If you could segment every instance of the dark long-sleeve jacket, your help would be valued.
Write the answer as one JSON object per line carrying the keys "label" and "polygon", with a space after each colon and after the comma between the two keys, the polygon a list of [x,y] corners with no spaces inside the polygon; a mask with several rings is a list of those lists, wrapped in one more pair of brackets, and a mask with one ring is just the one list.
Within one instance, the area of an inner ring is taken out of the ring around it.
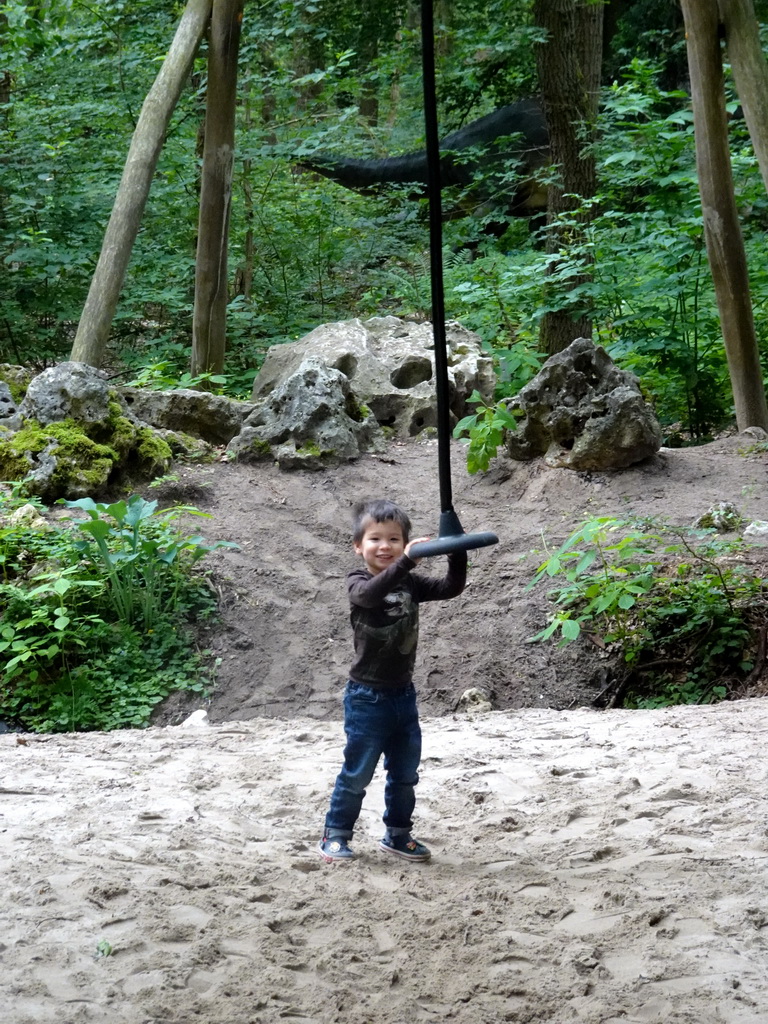
{"label": "dark long-sleeve jacket", "polygon": [[412,683],[418,637],[419,606],[421,602],[449,599],[457,596],[463,591],[466,582],[467,554],[461,551],[448,555],[448,572],[441,580],[412,572],[417,564],[405,554],[385,570],[374,575],[364,566],[350,572],[347,578],[351,610],[350,616],[354,634],[355,657],[349,675],[353,681],[380,688],[399,688]]}

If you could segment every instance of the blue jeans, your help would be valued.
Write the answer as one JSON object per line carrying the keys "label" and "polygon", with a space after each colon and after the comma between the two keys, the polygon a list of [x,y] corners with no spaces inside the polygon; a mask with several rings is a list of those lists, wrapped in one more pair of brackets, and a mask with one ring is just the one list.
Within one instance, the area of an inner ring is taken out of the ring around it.
{"label": "blue jeans", "polygon": [[351,839],[365,793],[382,753],[386,772],[384,824],[392,834],[410,833],[421,752],[421,735],[414,685],[387,692],[349,680],[344,697],[346,745],[344,751],[344,763],[336,781],[325,822],[325,834],[330,837]]}

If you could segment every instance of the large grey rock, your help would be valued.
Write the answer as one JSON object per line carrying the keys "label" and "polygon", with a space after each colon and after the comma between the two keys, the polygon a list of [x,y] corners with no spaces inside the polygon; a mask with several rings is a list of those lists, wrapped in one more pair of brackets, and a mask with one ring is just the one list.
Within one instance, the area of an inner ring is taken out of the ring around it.
{"label": "large grey rock", "polygon": [[[265,398],[290,377],[309,356],[325,365],[341,372],[348,380],[355,399],[369,408],[380,425],[390,427],[399,435],[411,436],[436,423],[433,332],[430,323],[415,324],[389,316],[363,322],[358,319],[322,325],[297,342],[273,346],[268,352],[261,370],[254,382],[252,397],[254,401]],[[495,383],[491,359],[482,352],[479,337],[454,322],[446,326],[450,410],[457,419],[467,414],[467,398],[476,390],[489,399],[492,395]]]}
{"label": "large grey rock", "polygon": [[44,371],[32,379],[18,410],[23,417],[35,420],[44,426],[70,419],[82,424],[92,424],[105,423],[110,417],[110,388],[104,373],[84,363],[74,362],[63,362]]}
{"label": "large grey rock", "polygon": [[282,468],[317,468],[355,458],[375,445],[382,433],[370,411],[362,409],[352,394],[348,378],[341,371],[327,366],[318,359],[309,357],[305,359],[282,383],[278,384],[247,418],[241,432],[228,446],[228,451],[242,460],[275,459]]}
{"label": "large grey rock", "polygon": [[507,435],[507,449],[513,459],[526,461],[542,455],[549,466],[580,470],[598,470],[623,468],[653,455],[661,445],[661,429],[651,407],[645,401],[634,375],[615,366],[603,348],[597,347],[589,339],[581,338],[575,340],[567,349],[549,358],[537,376],[525,386],[510,404],[525,413],[517,429]]}
{"label": "large grey rock", "polygon": [[156,428],[183,433],[216,445],[226,444],[240,431],[246,417],[253,407],[250,403],[191,389],[181,389],[169,391],[125,387],[120,389],[122,400],[131,416]]}

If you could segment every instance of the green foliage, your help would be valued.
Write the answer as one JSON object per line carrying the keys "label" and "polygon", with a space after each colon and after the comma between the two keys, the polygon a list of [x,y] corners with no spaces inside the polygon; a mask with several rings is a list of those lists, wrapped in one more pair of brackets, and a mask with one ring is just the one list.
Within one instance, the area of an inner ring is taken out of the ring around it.
{"label": "green foliage", "polygon": [[755,615],[765,613],[766,581],[733,559],[743,548],[742,542],[726,541],[710,533],[666,526],[655,522],[602,517],[588,520],[541,564],[530,586],[554,579],[558,584],[549,592],[557,608],[548,625],[530,640],[541,641],[557,636],[564,645],[588,631],[600,646],[619,653],[627,668],[622,690],[626,707],[656,707],[674,703],[707,703],[727,696],[729,685],[736,685],[752,669],[751,651],[755,641]]}
{"label": "green foliage", "polygon": [[[130,5],[74,5],[61,1],[42,7],[14,2],[4,5],[5,17],[0,24],[0,44],[11,80],[10,102],[0,107],[0,257],[4,268],[0,278],[0,360],[42,364],[65,357],[72,340],[72,327],[79,317],[138,111],[156,72],[156,57],[165,48],[173,30],[173,12],[142,2]],[[189,205],[179,197],[172,215],[163,226],[173,234],[154,246],[154,272],[166,281],[178,277],[168,257],[178,255],[176,223],[189,222]],[[155,199],[164,191],[166,158],[164,154],[156,181]],[[168,135],[168,154],[175,152],[178,139],[173,128]],[[63,104],[57,83],[67,82],[67,101]],[[136,266],[143,262],[144,239],[139,239]],[[148,243],[154,234],[150,222]]]}
{"label": "green foliage", "polygon": [[187,371],[177,374],[168,360],[162,361],[143,366],[135,378],[127,382],[128,386],[145,387],[156,390],[191,389],[204,385],[207,391],[212,384],[215,389],[221,389],[227,382],[227,376],[206,372],[193,375]]}
{"label": "green foliage", "polygon": [[155,504],[136,496],[107,506],[85,498],[67,505],[87,513],[86,519],[51,522],[45,528],[26,517],[11,519],[23,500],[13,495],[0,497],[0,565],[3,571],[0,595],[0,718],[23,728],[39,731],[106,729],[146,725],[155,705],[175,689],[205,690],[210,671],[194,643],[190,621],[214,614],[216,601],[203,576],[193,571],[195,564],[214,548],[229,545],[180,534],[173,525],[180,515],[201,514],[187,506],[158,512]]}
{"label": "green foliage", "polygon": [[[323,321],[387,314],[430,315],[425,208],[405,186],[377,196],[359,195],[318,176],[296,172],[301,158],[320,150],[364,159],[420,149],[424,138],[419,34],[404,0],[384,5],[365,0],[247,5],[241,44],[236,160],[232,193],[226,382],[185,378],[189,361],[199,170],[199,130],[205,111],[205,45],[170,124],[113,326],[109,360],[129,366],[143,386],[214,386],[246,398],[269,345],[297,338]],[[482,232],[500,214],[487,206],[445,226],[446,313],[480,333],[501,378],[495,400],[514,395],[538,369],[538,324],[549,309],[589,309],[601,342],[619,363],[638,374],[667,432],[667,443],[702,442],[732,418],[729,380],[703,241],[689,99],[679,88],[684,50],[679,8],[665,0],[639,0],[622,13],[611,51],[596,154],[600,187],[588,239],[551,256],[536,248],[524,219],[514,222],[498,242]],[[175,29],[179,5],[56,1],[42,6],[10,0],[0,18],[0,45],[10,77],[9,101],[0,107],[0,360],[40,366],[68,355],[136,120]],[[448,133],[498,106],[538,92],[533,51],[537,36],[529,0],[470,0],[442,7],[436,20],[441,132]],[[743,121],[730,101],[731,152],[756,312],[768,304],[768,265],[763,257],[768,201]],[[477,195],[509,191],[515,168],[494,169],[482,159],[479,183],[460,199],[451,190],[445,202],[477,206]],[[768,318],[755,316],[761,350],[768,362]],[[571,290],[572,279],[587,268],[591,282]]]}
{"label": "green foliage", "polygon": [[467,468],[470,474],[488,470],[491,459],[496,456],[498,448],[502,443],[505,430],[514,430],[517,422],[504,401],[500,401],[494,405],[486,402],[478,391],[474,390],[467,402],[477,405],[477,412],[461,419],[454,428],[453,436],[460,439],[468,445]]}
{"label": "green foliage", "polygon": [[[476,260],[461,268],[451,266],[446,275],[452,314],[479,332],[494,352],[502,375],[506,346],[515,358],[506,395],[536,371],[535,350],[539,322],[548,310],[590,308],[598,339],[621,366],[637,374],[666,431],[666,444],[702,443],[732,419],[730,383],[705,247],[696,173],[692,118],[687,95],[658,86],[659,70],[647,61],[634,60],[615,84],[604,93],[598,149],[599,190],[586,244],[552,255],[527,247],[505,254],[486,248]],[[764,241],[767,200],[751,149],[743,137],[743,124],[734,112],[730,122],[738,201],[745,212],[745,239],[750,259],[750,283],[756,309],[768,302],[768,270],[758,252]],[[768,357],[768,331],[761,318],[756,318],[761,351]],[[586,267],[592,280],[573,289],[568,286]],[[513,379],[524,355],[522,380]]]}
{"label": "green foliage", "polygon": [[601,157],[603,186],[598,201],[602,210],[593,223],[595,278],[590,291],[601,340],[618,363],[638,374],[655,403],[663,425],[681,424],[679,429],[696,442],[706,441],[731,415],[729,380],[705,249],[696,173],[692,117],[687,107],[659,115],[658,111],[688,98],[679,93],[661,91],[656,85],[653,69],[636,61],[626,82],[609,91],[602,115],[605,134]]}
{"label": "green foliage", "polygon": [[[39,521],[45,507],[38,498],[21,498],[22,487],[13,483],[10,495],[5,495],[0,490],[0,572],[3,582],[9,582],[20,576],[26,576],[34,565],[44,563],[48,560],[62,561],[65,565],[69,546],[66,535],[59,531],[52,531],[47,526],[37,525],[32,529],[30,523]],[[18,518],[13,523],[9,517],[15,511]]]}
{"label": "green foliage", "polygon": [[109,584],[108,593],[113,609],[119,620],[127,625],[140,624],[146,629],[154,629],[167,609],[175,610],[180,602],[186,574],[200,559],[216,548],[237,546],[230,542],[218,541],[208,545],[201,536],[183,537],[171,525],[181,515],[205,515],[190,507],[178,507],[158,512],[156,501],[147,502],[137,494],[108,505],[94,502],[91,497],[65,502],[66,507],[84,510],[90,518],[75,525],[91,539],[74,543],[84,556],[97,558]]}

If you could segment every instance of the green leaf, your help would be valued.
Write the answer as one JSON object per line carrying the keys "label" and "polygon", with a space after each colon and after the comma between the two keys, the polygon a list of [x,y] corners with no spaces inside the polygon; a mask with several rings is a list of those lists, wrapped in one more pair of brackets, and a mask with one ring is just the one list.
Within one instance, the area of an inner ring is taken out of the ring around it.
{"label": "green leaf", "polygon": [[577,639],[581,631],[581,627],[578,621],[571,619],[566,619],[561,621],[561,631],[564,639],[570,641]]}
{"label": "green leaf", "polygon": [[579,576],[589,568],[594,562],[597,557],[598,551],[591,549],[582,555],[574,570],[574,575]]}
{"label": "green leaf", "polygon": [[94,518],[98,518],[98,514],[106,509],[106,505],[95,503],[91,497],[85,497],[80,499],[69,501],[64,501],[64,505],[69,508],[78,508],[88,512]]}
{"label": "green leaf", "polygon": [[80,529],[88,533],[98,540],[104,540],[112,534],[113,529],[105,520],[99,519],[95,519],[90,521],[79,523],[78,525]]}
{"label": "green leaf", "polygon": [[554,633],[561,621],[555,618],[546,628],[534,636],[529,638],[528,642],[533,642],[542,641],[550,638]]}
{"label": "green leaf", "polygon": [[500,403],[496,410],[495,417],[499,424],[506,429],[512,430],[516,430],[517,426],[517,420],[508,410],[506,406]]}
{"label": "green leaf", "polygon": [[453,438],[459,438],[464,433],[470,430],[472,426],[477,422],[477,415],[467,415],[458,421],[453,430]]}

